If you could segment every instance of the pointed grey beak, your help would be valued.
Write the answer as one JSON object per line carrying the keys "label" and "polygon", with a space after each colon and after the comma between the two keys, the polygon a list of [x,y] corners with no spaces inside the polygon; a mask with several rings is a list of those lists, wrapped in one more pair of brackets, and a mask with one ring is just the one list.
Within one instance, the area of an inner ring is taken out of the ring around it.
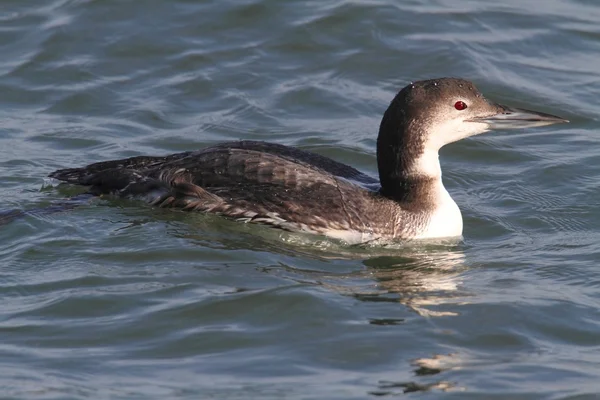
{"label": "pointed grey beak", "polygon": [[529,110],[497,105],[499,113],[483,117],[477,117],[470,119],[470,121],[488,124],[490,129],[511,129],[537,127],[560,123],[568,123],[568,120],[549,114]]}

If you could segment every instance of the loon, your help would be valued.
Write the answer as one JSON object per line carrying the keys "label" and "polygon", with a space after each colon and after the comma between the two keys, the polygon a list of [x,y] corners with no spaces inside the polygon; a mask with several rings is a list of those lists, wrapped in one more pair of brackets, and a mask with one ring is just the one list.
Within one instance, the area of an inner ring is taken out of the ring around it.
{"label": "loon", "polygon": [[154,206],[219,214],[239,221],[266,224],[289,231],[319,234],[353,244],[382,240],[462,238],[463,222],[460,210],[443,185],[438,153],[441,146],[494,129],[528,128],[566,122],[563,118],[544,113],[504,106],[487,100],[470,81],[456,78],[440,78],[411,83],[398,92],[385,112],[380,125],[376,148],[379,181],[347,165],[308,151],[273,143],[254,141],[225,142],[211,147],[164,156],[139,156],[125,159],[95,163],[84,167],[57,170],[48,176],[68,183],[87,186],[92,195],[114,195],[125,198],[142,199]]}

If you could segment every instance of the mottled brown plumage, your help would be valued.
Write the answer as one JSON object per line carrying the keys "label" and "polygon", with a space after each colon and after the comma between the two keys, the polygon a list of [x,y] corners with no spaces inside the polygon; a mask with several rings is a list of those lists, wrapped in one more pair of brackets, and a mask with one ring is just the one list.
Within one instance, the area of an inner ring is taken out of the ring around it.
{"label": "mottled brown plumage", "polygon": [[410,223],[398,224],[408,216],[398,205],[376,192],[357,186],[346,179],[352,179],[366,183],[375,183],[373,179],[348,166],[309,152],[263,142],[243,141],[225,143],[193,152],[181,153],[167,157],[139,157],[93,164],[84,168],[67,169],[54,172],[51,177],[68,182],[89,186],[95,194],[109,194],[132,198],[142,198],[154,205],[220,214],[245,221],[271,224],[285,229],[321,233],[331,230],[364,232],[366,235],[409,237],[424,219],[415,214]]}

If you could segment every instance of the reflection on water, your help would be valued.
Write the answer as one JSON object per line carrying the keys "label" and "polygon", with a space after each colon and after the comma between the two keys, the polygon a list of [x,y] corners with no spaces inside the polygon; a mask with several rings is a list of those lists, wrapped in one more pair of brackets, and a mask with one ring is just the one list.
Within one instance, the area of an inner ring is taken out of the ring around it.
{"label": "reflection on water", "polygon": [[402,257],[376,257],[363,262],[368,268],[368,273],[377,281],[378,289],[375,293],[355,293],[356,298],[366,301],[396,301],[407,306],[420,315],[429,317],[457,315],[453,310],[436,310],[435,308],[447,303],[456,303],[458,298],[462,298],[466,295],[459,291],[460,274],[466,270],[464,253],[458,248],[442,248],[426,250],[422,249],[403,254]]}
{"label": "reflection on water", "polygon": [[[448,370],[460,368],[460,357],[456,354],[451,354],[443,355],[439,354],[428,358],[421,358],[417,359],[412,362],[414,369],[415,376],[420,377],[427,377],[436,375]],[[394,384],[391,381],[387,387],[384,382],[380,383],[380,388],[383,389],[398,387],[404,388],[403,393],[418,391],[426,391],[434,389],[445,391],[453,390],[454,391],[466,389],[451,382],[442,380],[423,384],[415,382],[399,383]]]}
{"label": "reflection on water", "polygon": [[377,396],[383,396],[398,395],[402,393],[408,393],[422,391],[427,391],[435,389],[443,391],[448,391],[456,388],[454,384],[444,381],[428,384],[421,384],[414,382],[395,382],[383,381],[378,384],[379,390],[369,392],[369,394]]}

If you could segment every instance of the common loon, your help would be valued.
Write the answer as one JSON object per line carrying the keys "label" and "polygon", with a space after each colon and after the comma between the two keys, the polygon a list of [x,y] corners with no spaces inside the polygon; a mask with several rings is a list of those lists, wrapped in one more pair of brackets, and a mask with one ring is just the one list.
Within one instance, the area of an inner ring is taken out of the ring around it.
{"label": "common loon", "polygon": [[438,150],[444,145],[497,128],[506,129],[534,127],[569,121],[549,114],[508,107],[488,101],[470,81],[454,78],[440,78],[411,83],[402,89],[391,102],[382,119],[377,140],[377,158],[379,181],[351,167],[320,155],[284,145],[255,141],[227,142],[203,149],[159,157],[145,156],[95,163],[82,168],[61,169],[52,173],[50,177],[73,184],[88,186],[91,193],[97,195],[110,194],[122,197],[142,199],[155,206],[220,214],[240,221],[266,224],[287,230],[320,234],[353,244],[379,240],[401,240],[461,237],[463,229],[462,213],[443,185]]}

